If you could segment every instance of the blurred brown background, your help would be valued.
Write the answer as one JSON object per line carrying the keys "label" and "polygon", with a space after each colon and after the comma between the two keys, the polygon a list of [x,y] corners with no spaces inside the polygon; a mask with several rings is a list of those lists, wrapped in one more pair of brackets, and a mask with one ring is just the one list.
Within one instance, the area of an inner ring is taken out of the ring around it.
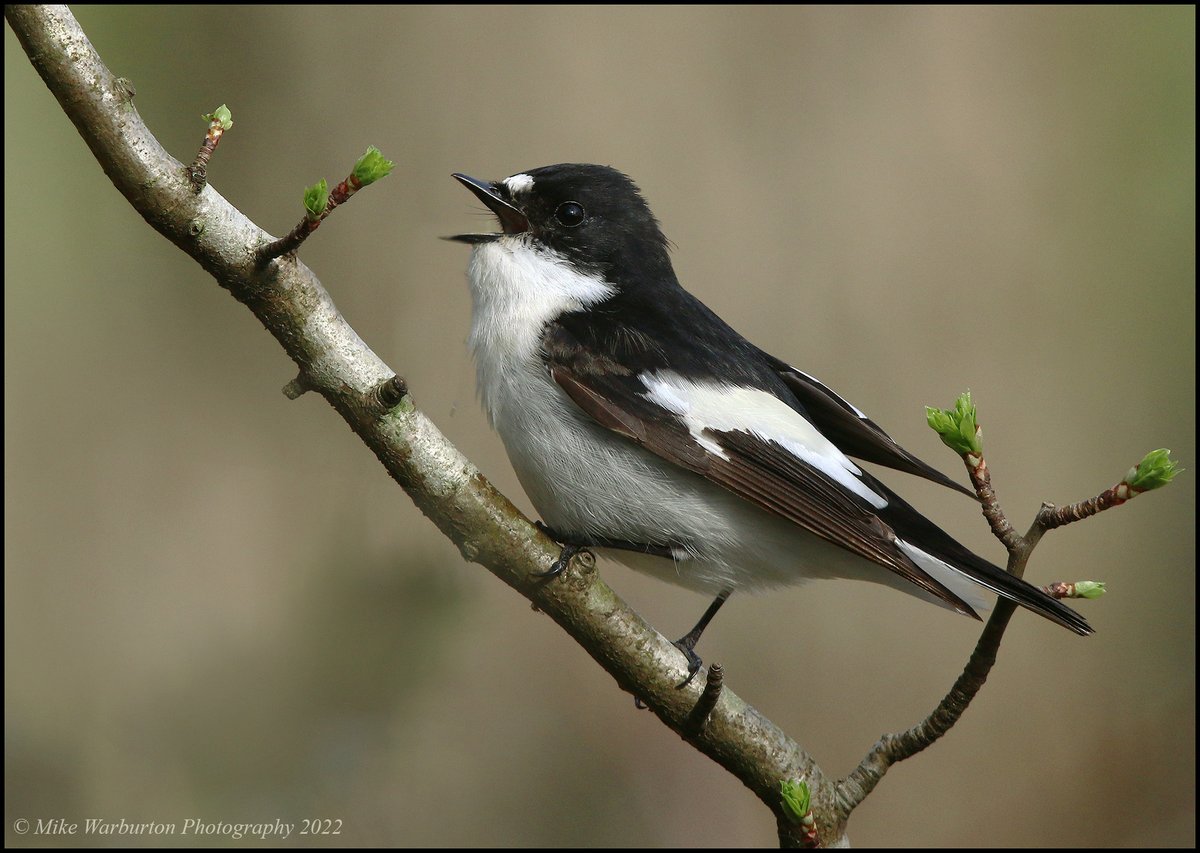
{"label": "blurred brown background", "polygon": [[[199,115],[227,101],[236,121],[209,168],[212,186],[276,235],[299,220],[304,185],[342,177],[368,143],[397,161],[396,173],[337,213],[301,251],[365,340],[410,382],[417,404],[521,506],[528,506],[473,396],[464,249],[437,236],[485,227],[480,205],[448,176],[453,170],[493,178],[561,160],[613,164],[638,180],[673,242],[680,280],[753,340],[841,390],[917,453],[962,478],[961,466],[924,425],[922,407],[975,391],[998,491],[1022,526],[1041,502],[1091,497],[1150,449],[1168,446],[1189,470],[1173,487],[1045,539],[1030,571],[1035,580],[1104,578],[1111,595],[1082,605],[1098,632],[1087,640],[1020,613],[991,682],[957,728],[931,751],[894,769],[850,823],[858,845],[1194,845],[1195,273],[1195,14],[1192,8],[921,9],[647,8],[79,8],[78,16],[110,67],[136,84],[138,109],[170,152],[190,161],[205,131]],[[348,845],[773,845],[774,826],[749,791],[658,724],[547,620],[442,539],[321,399],[280,394],[295,369],[251,315],[142,221],[115,191],[5,31],[5,801],[8,844],[46,843],[13,833],[16,818],[244,821],[342,819],[342,836],[292,842]],[[952,683],[979,632],[976,624],[891,591],[842,582],[732,600],[699,649],[725,667],[731,687],[794,735],[835,776],[848,772],[881,733],[914,723]],[[667,636],[679,636],[704,609],[703,598],[603,564],[604,577]],[[969,501],[897,474],[888,480],[966,542],[997,561],[1003,556]],[[133,844],[181,844],[194,838],[121,838]]]}

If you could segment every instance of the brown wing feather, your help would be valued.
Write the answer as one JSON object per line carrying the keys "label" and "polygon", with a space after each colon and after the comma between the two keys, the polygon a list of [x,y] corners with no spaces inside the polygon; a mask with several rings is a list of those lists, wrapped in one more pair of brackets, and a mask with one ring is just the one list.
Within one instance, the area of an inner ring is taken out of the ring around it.
{"label": "brown wing feather", "polygon": [[862,557],[891,570],[965,614],[979,618],[967,603],[915,565],[896,545],[894,532],[870,510],[823,473],[803,463],[779,445],[744,432],[709,432],[705,435],[722,447],[727,459],[705,450],[679,421],[647,400],[639,380],[624,369],[608,370],[602,361],[577,349],[565,332],[556,336],[553,329],[544,348],[552,378],[583,411],[600,425],[640,445],[664,459],[703,476],[744,499]]}

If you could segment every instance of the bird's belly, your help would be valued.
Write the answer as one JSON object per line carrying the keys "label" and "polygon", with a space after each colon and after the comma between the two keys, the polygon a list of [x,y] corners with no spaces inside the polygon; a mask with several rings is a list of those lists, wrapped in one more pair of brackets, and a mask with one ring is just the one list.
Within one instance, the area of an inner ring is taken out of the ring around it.
{"label": "bird's belly", "polygon": [[547,378],[547,385],[505,398],[522,400],[520,405],[489,407],[493,422],[502,439],[520,482],[544,521],[563,534],[581,537],[596,536],[640,544],[684,547],[688,557],[676,560],[614,549],[603,553],[639,570],[692,589],[715,594],[724,589],[759,589],[797,583],[809,578],[845,577],[888,582],[894,575],[748,502],[699,475],[668,463],[640,446],[595,424]]}
{"label": "bird's belly", "polygon": [[555,388],[556,399],[546,405],[527,404],[507,417],[498,415],[495,422],[523,488],[546,523],[566,533],[590,534],[639,543],[665,546],[690,542],[701,525],[710,532],[706,539],[729,540],[734,534],[726,520],[716,515],[705,494],[714,488],[701,477],[680,469],[669,470],[669,464],[629,441],[594,424]]}

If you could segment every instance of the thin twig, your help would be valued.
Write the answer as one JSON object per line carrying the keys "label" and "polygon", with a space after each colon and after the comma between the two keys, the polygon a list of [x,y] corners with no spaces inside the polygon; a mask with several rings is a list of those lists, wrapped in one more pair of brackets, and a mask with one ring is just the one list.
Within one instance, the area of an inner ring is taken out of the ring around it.
{"label": "thin twig", "polygon": [[[1009,599],[1000,598],[989,618],[964,669],[950,690],[926,718],[902,733],[884,735],[850,774],[835,785],[838,808],[849,814],[876,786],[892,765],[915,755],[932,745],[956,724],[985,683],[996,660],[1002,639],[1017,605]],[[987,465],[980,450],[960,453],[982,505],[984,515],[993,533],[1004,545],[1009,554],[1007,570],[1018,577],[1023,576],[1030,555],[1046,529],[1044,525],[1045,505],[1024,537],[1018,535],[1003,510],[993,489]]]}
{"label": "thin twig", "polygon": [[1011,552],[1019,543],[1021,538],[1006,517],[1001,507],[991,482],[990,471],[982,454],[964,453],[963,459],[973,486],[981,502],[982,512],[996,538]]}
{"label": "thin twig", "polygon": [[209,120],[209,125],[205,137],[193,163],[188,168],[188,175],[196,191],[201,191],[207,184],[207,166],[211,157],[225,132],[231,128],[233,123],[228,108],[224,104],[213,112],[202,117]]}
{"label": "thin twig", "polygon": [[715,708],[723,687],[723,670],[720,664],[714,663],[709,666],[705,685],[700,697],[689,715],[687,722],[688,727],[697,730],[701,729]]}
{"label": "thin twig", "polygon": [[1106,490],[1093,498],[1061,507],[1052,507],[1043,520],[1046,530],[1053,529],[1088,518],[1108,509],[1119,506],[1133,497],[1126,484],[1122,483]]}
{"label": "thin twig", "polygon": [[296,251],[312,232],[318,228],[324,217],[313,219],[306,216],[286,235],[262,246],[256,251],[256,258],[259,265],[264,266],[279,257]]}
{"label": "thin twig", "polygon": [[256,253],[257,264],[261,267],[278,257],[295,252],[299,247],[339,205],[343,204],[361,189],[389,175],[395,164],[385,159],[376,147],[370,145],[364,155],[356,163],[352,172],[331,191],[327,191],[327,185],[324,179],[306,190],[305,197],[306,215],[286,236],[259,247]]}

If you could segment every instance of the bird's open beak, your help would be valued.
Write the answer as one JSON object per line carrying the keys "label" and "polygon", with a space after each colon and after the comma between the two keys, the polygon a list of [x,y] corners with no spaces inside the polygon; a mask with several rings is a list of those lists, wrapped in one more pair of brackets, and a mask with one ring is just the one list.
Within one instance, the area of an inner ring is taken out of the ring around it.
{"label": "bird's open beak", "polygon": [[452,236],[445,239],[468,243],[480,243],[494,241],[504,235],[518,234],[527,231],[529,227],[528,220],[521,211],[499,195],[494,184],[476,179],[460,173],[452,173],[454,177],[482,201],[496,216],[504,234],[465,234]]}

